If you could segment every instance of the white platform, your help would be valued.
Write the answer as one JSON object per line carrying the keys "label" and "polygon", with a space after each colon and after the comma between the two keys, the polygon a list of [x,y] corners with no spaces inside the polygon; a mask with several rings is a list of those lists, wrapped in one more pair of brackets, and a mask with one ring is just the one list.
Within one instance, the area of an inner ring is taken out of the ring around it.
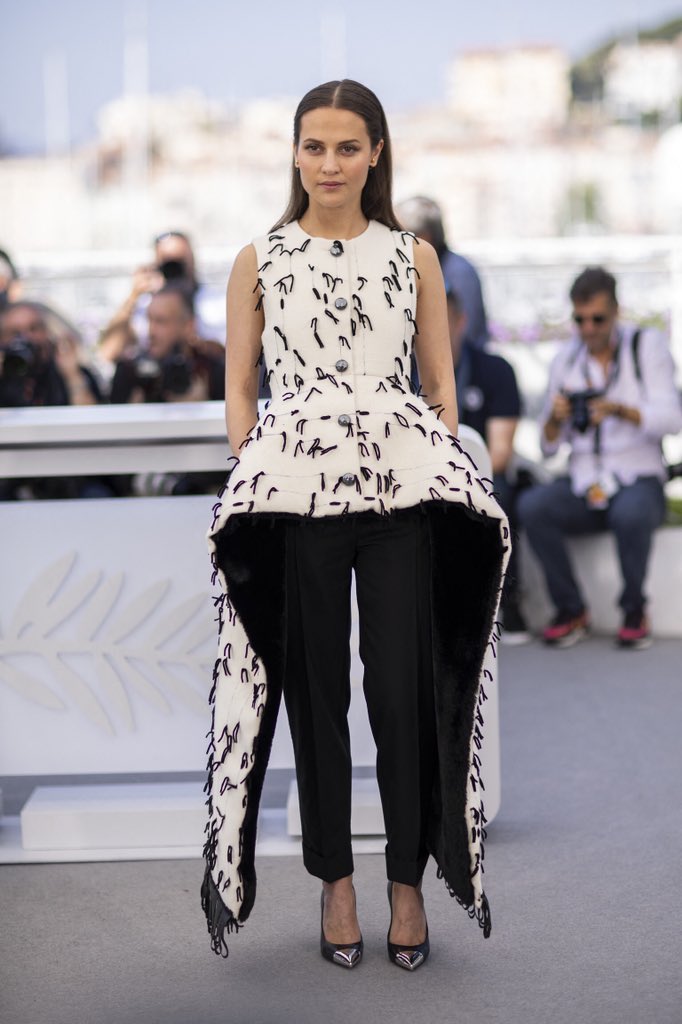
{"label": "white platform", "polygon": [[[0,823],[0,863],[80,862],[99,861],[200,858],[205,820],[204,794],[200,785],[193,783],[148,783],[140,784],[60,787],[37,787],[19,817],[4,817]],[[277,808],[261,810],[258,826],[257,856],[299,855],[301,842],[287,833],[287,810]],[[384,852],[385,838],[360,836],[352,841],[356,854]],[[372,786],[364,786],[364,792],[369,793]],[[370,783],[374,780],[356,780]]]}
{"label": "white platform", "polygon": [[35,789],[21,812],[22,844],[25,850],[102,849],[149,847],[200,847],[206,816],[201,786],[195,783],[143,783],[122,785],[44,786]]}

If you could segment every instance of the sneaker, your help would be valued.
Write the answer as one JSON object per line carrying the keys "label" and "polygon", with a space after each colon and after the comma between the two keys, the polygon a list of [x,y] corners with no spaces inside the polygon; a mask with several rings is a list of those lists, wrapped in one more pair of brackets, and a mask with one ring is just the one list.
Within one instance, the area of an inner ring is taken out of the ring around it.
{"label": "sneaker", "polygon": [[652,640],[649,621],[642,608],[625,613],[623,624],[618,633],[617,640],[618,647],[629,649],[643,649],[651,646]]}
{"label": "sneaker", "polygon": [[589,628],[589,617],[586,609],[576,615],[575,613],[563,611],[558,612],[554,619],[543,631],[543,638],[546,644],[557,647],[566,647],[571,646],[586,636]]}
{"label": "sneaker", "polygon": [[512,600],[505,602],[502,610],[503,622],[503,628],[501,632],[501,641],[508,645],[520,645],[529,641],[531,638],[527,625],[517,602]]}

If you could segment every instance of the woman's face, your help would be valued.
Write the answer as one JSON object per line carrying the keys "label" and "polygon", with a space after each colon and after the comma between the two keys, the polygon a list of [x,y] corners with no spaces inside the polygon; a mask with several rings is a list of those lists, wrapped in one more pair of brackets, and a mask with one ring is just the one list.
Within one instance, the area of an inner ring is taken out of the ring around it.
{"label": "woman's face", "polygon": [[376,164],[383,145],[382,139],[376,147],[372,147],[364,119],[358,115],[343,109],[322,107],[305,113],[301,120],[299,144],[293,148],[295,161],[300,170],[301,183],[311,202],[329,209],[359,207],[362,193],[370,168]]}

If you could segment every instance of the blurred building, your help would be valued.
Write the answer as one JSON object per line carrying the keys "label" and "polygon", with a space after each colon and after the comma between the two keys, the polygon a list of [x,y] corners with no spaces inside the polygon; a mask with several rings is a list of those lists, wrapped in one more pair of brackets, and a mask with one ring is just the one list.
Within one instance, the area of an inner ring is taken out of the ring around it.
{"label": "blurred building", "polygon": [[527,138],[561,129],[567,122],[570,98],[570,69],[567,55],[556,47],[537,46],[490,50],[469,51],[456,58],[450,67],[448,98],[451,111],[463,130],[481,135],[504,139]]}
{"label": "blurred building", "polygon": [[604,102],[607,115],[612,119],[624,120],[648,118],[656,122],[674,122],[680,119],[680,104],[682,100],[682,34],[671,42],[661,41],[650,41],[619,43],[612,49],[606,60],[604,79]]}
{"label": "blurred building", "polygon": [[[388,113],[395,147],[396,197],[417,193],[433,195],[443,206],[452,240],[636,233],[682,233],[679,113],[680,39],[671,43],[614,46],[605,67],[605,98],[590,119],[571,100],[569,63],[565,54],[553,47],[523,47],[465,53],[454,60],[449,72],[447,98],[431,108]],[[275,221],[286,205],[291,161],[291,127],[295,101],[280,97],[238,105],[218,103],[193,90],[165,96],[128,95],[107,105],[100,113],[97,138],[68,157],[0,159],[0,197],[3,245],[14,252],[64,249],[147,251],[153,234],[172,228],[189,231],[202,248],[239,246]],[[641,114],[653,109],[668,113],[656,120]]]}

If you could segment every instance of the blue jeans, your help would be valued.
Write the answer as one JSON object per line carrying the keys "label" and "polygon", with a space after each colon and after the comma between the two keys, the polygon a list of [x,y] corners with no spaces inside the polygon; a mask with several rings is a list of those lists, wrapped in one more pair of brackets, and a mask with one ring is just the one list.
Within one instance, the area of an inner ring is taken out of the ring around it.
{"label": "blue jeans", "polygon": [[654,477],[640,477],[632,484],[621,488],[611,499],[606,510],[589,509],[584,497],[577,497],[571,490],[569,478],[560,478],[550,484],[533,487],[520,496],[517,509],[519,520],[543,569],[551,598],[556,608],[571,614],[579,614],[586,605],[576,581],[565,543],[565,537],[609,530],[614,533],[624,585],[619,602],[625,613],[641,609],[645,603],[643,589],[653,532],[665,519],[665,503],[662,482]]}

